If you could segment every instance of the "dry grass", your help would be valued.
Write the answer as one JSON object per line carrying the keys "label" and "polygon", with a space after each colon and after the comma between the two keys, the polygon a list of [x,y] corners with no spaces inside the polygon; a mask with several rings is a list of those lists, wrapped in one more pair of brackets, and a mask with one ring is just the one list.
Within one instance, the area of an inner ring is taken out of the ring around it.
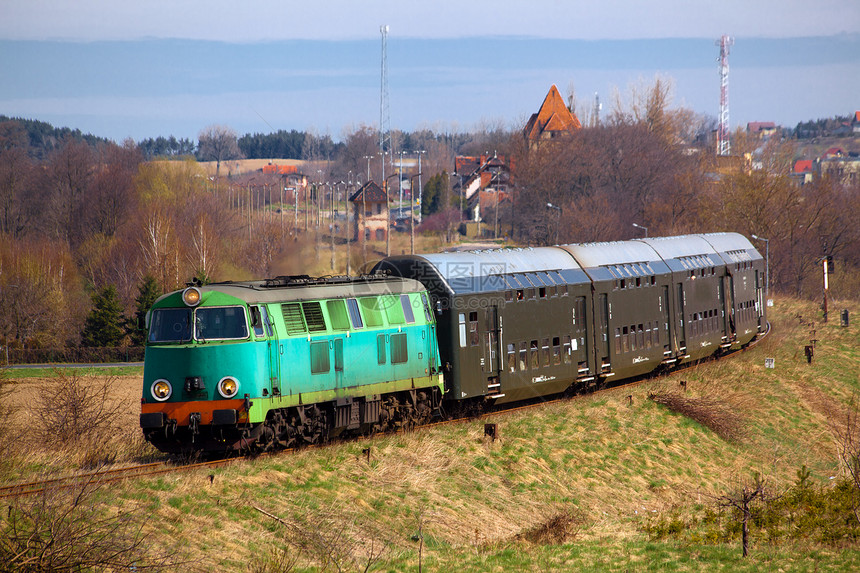
{"label": "dry grass", "polygon": [[740,413],[738,404],[732,404],[717,395],[710,393],[697,397],[690,396],[680,391],[663,391],[649,394],[649,399],[697,422],[714,432],[723,439],[732,442],[740,442],[746,434],[746,426],[744,418]]}
{"label": "dry grass", "polygon": [[[807,464],[815,482],[826,483],[841,470],[830,423],[860,390],[857,329],[811,323],[816,314],[816,304],[777,299],[773,335],[764,344],[731,360],[703,364],[690,371],[646,383],[475,421],[315,449],[281,457],[238,462],[224,468],[126,483],[116,491],[117,508],[130,501],[143,504],[150,516],[144,528],[154,544],[179,539],[186,545],[184,556],[199,569],[243,571],[256,562],[256,570],[295,569],[359,570],[384,546],[380,567],[387,570],[415,570],[420,538],[427,570],[562,570],[574,548],[592,548],[593,564],[607,570],[646,565],[660,547],[640,547],[642,521],[673,509],[680,511],[727,490],[741,478],[759,472],[777,487],[794,482],[798,468]],[[117,394],[128,394],[126,418],[130,432],[136,432],[140,379],[118,380]],[[681,397],[680,415],[648,399],[649,394]],[[707,419],[693,421],[710,404],[719,414],[711,416],[741,433],[725,433]],[[814,329],[817,340],[815,361],[808,366],[802,352]],[[497,422],[501,438],[494,442],[484,438],[483,423]],[[764,368],[764,357],[776,358],[776,369]],[[254,505],[284,521],[288,526],[256,511]],[[687,393],[678,392],[681,379],[687,381]],[[26,390],[28,384],[15,384],[15,393]],[[687,560],[686,570],[703,570],[695,565]],[[510,562],[492,561],[501,554]],[[362,451],[371,448],[369,462]]]}

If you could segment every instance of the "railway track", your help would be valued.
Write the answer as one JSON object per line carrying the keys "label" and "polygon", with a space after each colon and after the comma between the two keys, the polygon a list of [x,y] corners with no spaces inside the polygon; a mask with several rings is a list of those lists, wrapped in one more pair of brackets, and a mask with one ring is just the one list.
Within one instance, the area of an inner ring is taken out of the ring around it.
{"label": "railway track", "polygon": [[72,475],[40,481],[0,486],[0,498],[9,498],[30,495],[40,494],[54,490],[73,488],[85,485],[101,485],[138,477],[149,477],[202,468],[217,467],[231,463],[235,459],[218,460],[180,465],[176,465],[160,462]]}
{"label": "railway track", "polygon": [[[104,470],[33,482],[0,486],[0,498],[10,498],[28,495],[40,494],[50,490],[70,488],[83,485],[101,485],[139,477],[150,477],[195,469],[220,467],[242,458],[228,458],[224,459],[178,465],[160,462],[122,468]],[[558,397],[551,399],[542,399],[537,402],[487,412],[475,417],[458,418],[430,423],[421,427],[431,427],[461,422],[473,419],[484,419],[490,416],[521,411],[541,405],[556,403],[568,398]],[[772,326],[768,322],[766,331],[743,349],[736,350],[720,359],[731,358],[759,344],[770,332]],[[654,376],[646,376],[622,384],[618,384],[596,390],[595,393],[605,390],[634,386]],[[699,362],[693,362],[673,369],[662,376],[677,373],[701,364]],[[275,452],[279,454],[295,452],[295,447]],[[401,433],[408,430],[399,430],[393,433]],[[255,457],[268,454],[256,454]],[[311,448],[320,446],[307,446]]]}

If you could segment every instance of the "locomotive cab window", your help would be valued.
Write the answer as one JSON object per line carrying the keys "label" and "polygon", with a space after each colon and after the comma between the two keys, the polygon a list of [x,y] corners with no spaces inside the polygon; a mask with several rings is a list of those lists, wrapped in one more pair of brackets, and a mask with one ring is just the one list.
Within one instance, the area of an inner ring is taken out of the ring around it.
{"label": "locomotive cab window", "polygon": [[252,306],[249,308],[251,316],[251,323],[256,337],[263,337],[264,333],[271,337],[273,334],[272,326],[269,320],[268,314],[265,306]]}
{"label": "locomotive cab window", "polygon": [[194,335],[197,340],[229,340],[244,339],[249,336],[248,327],[244,308],[239,306],[231,307],[208,307],[195,309]]}
{"label": "locomotive cab window", "polygon": [[152,311],[151,323],[149,333],[149,342],[154,343],[187,341],[191,339],[191,327],[192,313],[191,309],[185,308],[180,308],[174,309],[166,308],[164,309],[156,309]]}

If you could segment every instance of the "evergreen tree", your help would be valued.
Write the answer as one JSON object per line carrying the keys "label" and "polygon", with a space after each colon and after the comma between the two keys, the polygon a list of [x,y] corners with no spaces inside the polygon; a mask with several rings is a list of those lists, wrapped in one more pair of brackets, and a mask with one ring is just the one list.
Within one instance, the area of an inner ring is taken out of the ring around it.
{"label": "evergreen tree", "polygon": [[139,295],[135,300],[136,304],[136,308],[133,321],[129,321],[127,330],[130,337],[132,346],[141,346],[145,345],[148,333],[145,327],[145,319],[146,315],[155,301],[160,295],[157,283],[155,278],[147,273],[139,287]]}
{"label": "evergreen tree", "polygon": [[119,346],[125,336],[123,310],[118,298],[117,291],[113,285],[109,285],[92,296],[93,307],[86,319],[85,325],[81,335],[81,342],[84,347],[100,347]]}
{"label": "evergreen tree", "polygon": [[431,177],[424,186],[421,209],[422,215],[427,216],[442,210],[443,206],[442,204],[445,188],[447,186],[448,178],[448,173],[444,171]]}

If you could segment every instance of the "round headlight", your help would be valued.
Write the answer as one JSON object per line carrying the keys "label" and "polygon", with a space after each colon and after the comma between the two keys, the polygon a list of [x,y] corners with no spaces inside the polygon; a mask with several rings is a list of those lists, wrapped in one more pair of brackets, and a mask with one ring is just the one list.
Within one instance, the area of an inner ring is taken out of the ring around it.
{"label": "round headlight", "polygon": [[184,290],[182,296],[183,301],[186,305],[191,307],[195,306],[200,303],[201,298],[201,294],[199,290],[195,287],[190,287]]}
{"label": "round headlight", "polygon": [[168,380],[164,379],[160,379],[153,382],[151,386],[151,395],[158,401],[165,401],[169,399],[172,394],[172,386]]}
{"label": "round headlight", "polygon": [[217,386],[219,392],[223,397],[228,399],[234,397],[238,394],[239,384],[235,378],[227,376],[221,379]]}

